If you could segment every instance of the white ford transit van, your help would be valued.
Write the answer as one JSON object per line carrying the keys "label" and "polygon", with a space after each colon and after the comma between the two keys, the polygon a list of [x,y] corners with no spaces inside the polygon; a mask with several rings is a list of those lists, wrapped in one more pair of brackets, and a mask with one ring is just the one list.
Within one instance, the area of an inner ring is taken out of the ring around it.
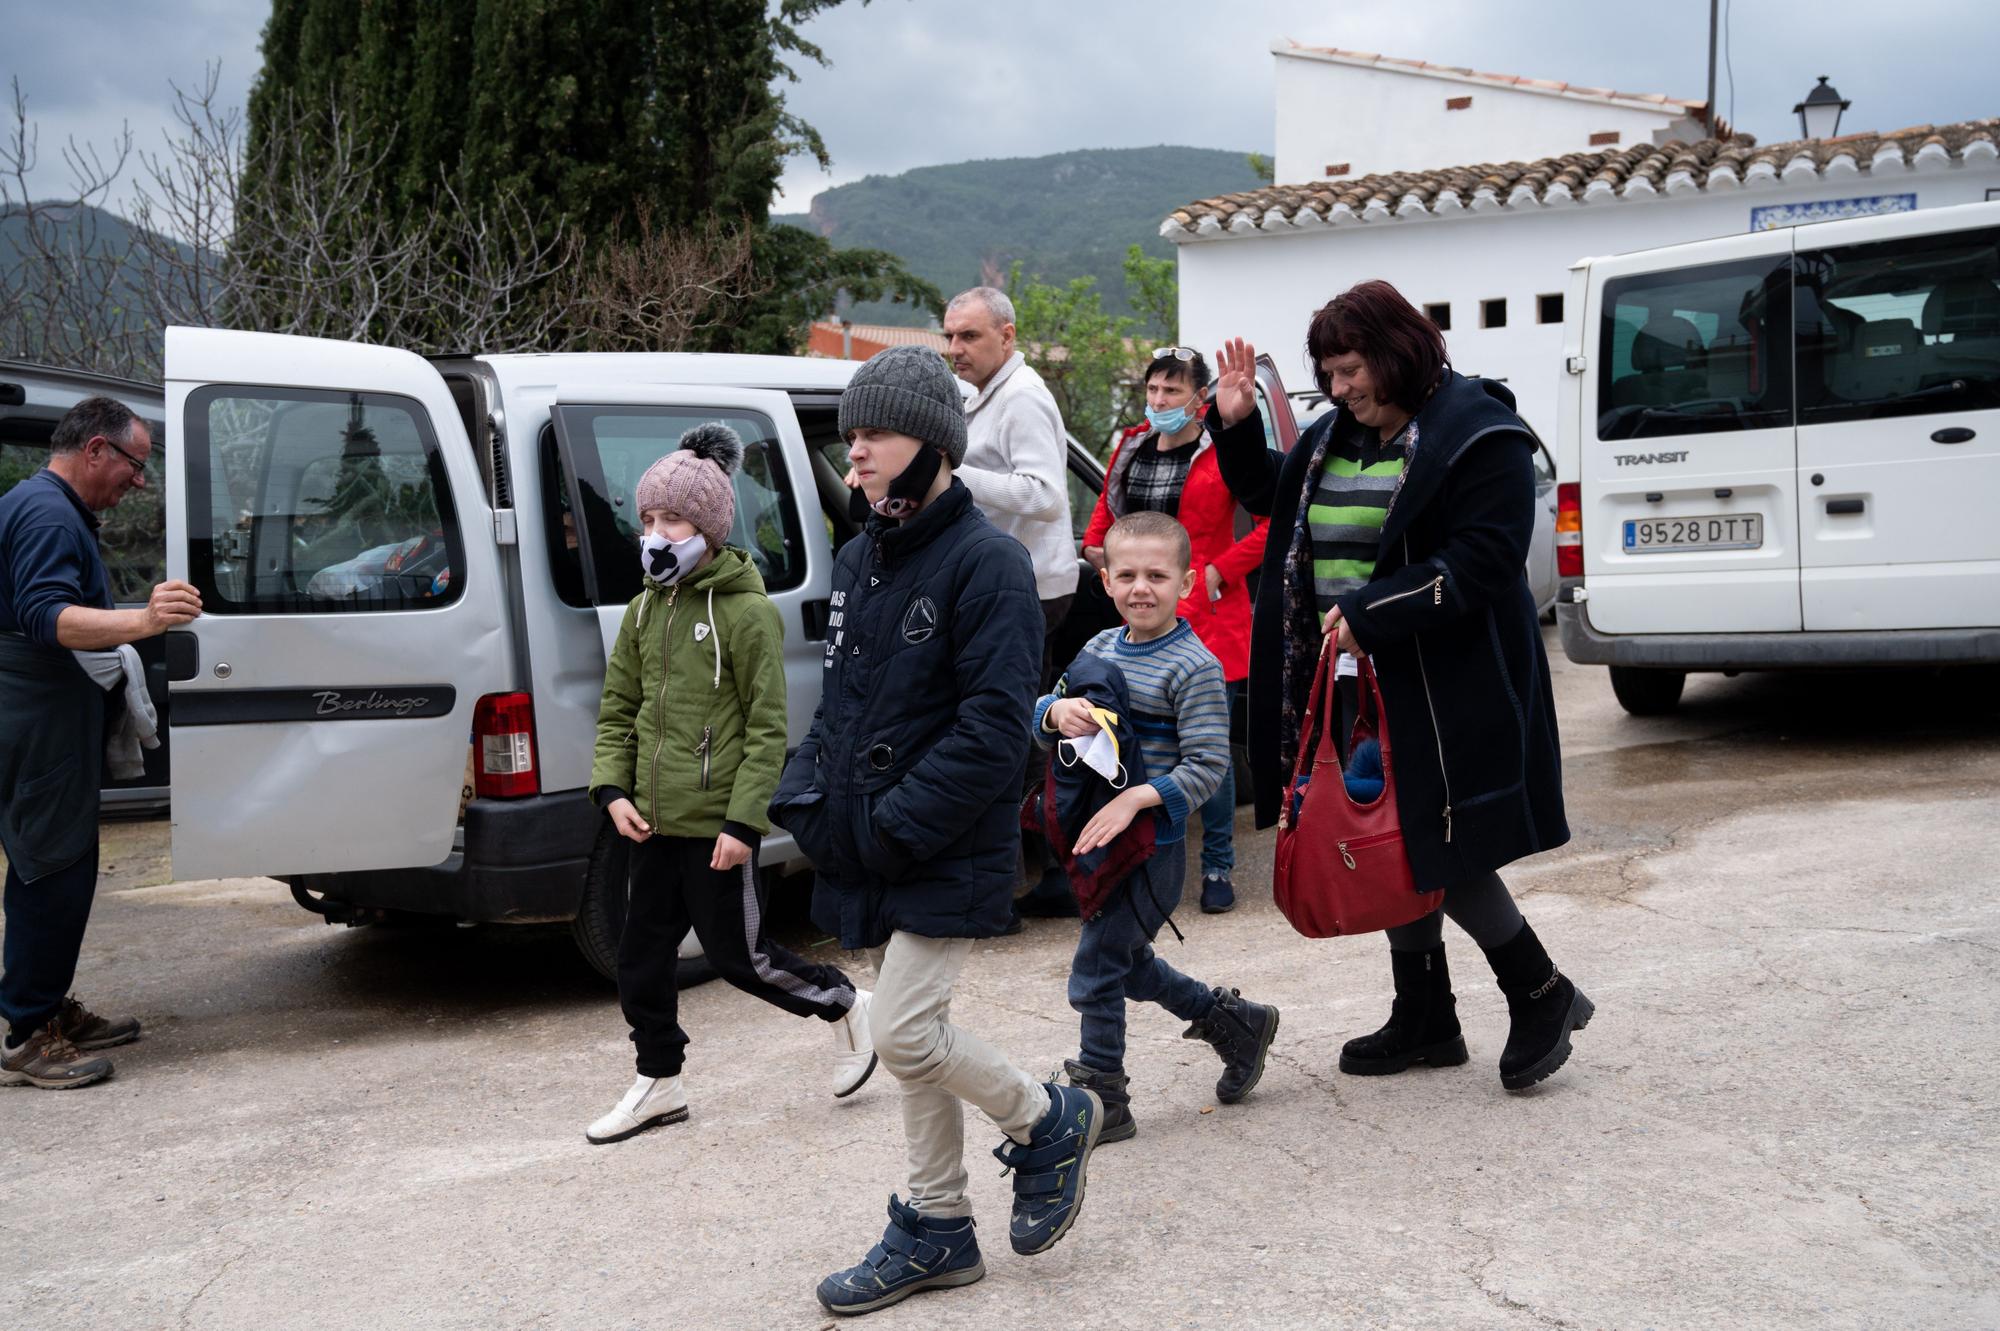
{"label": "white ford transit van", "polygon": [[[785,624],[791,739],[801,739],[817,706],[834,550],[854,532],[836,406],[855,364],[806,358],[627,354],[422,357],[392,348],[264,334],[173,328],[166,333],[166,419],[174,438],[166,490],[167,572],[200,588],[205,615],[168,639],[174,867],[180,877],[269,875],[287,880],[300,903],[340,921],[405,910],[475,921],[569,921],[592,964],[612,974],[626,891],[623,844],[585,797],[605,661],[626,604],[640,587],[633,494],[639,476],[694,423],[722,419],[746,440],[731,542],[751,552]],[[1073,440],[1069,465],[1074,522],[1087,521],[1103,471]],[[790,838],[775,830],[761,851],[767,867],[796,859]]]}
{"label": "white ford transit van", "polygon": [[1636,715],[1675,707],[1688,672],[1847,666],[1953,665],[2000,661],[2000,233],[2000,202],[1787,228],[1578,263],[1571,274],[1559,436],[1559,626],[1570,660],[1608,665],[1619,702]]}

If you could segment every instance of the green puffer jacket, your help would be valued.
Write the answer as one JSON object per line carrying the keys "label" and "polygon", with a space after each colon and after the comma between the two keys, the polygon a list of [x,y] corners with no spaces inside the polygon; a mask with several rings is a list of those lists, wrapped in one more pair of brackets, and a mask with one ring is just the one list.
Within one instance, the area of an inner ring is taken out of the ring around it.
{"label": "green puffer jacket", "polygon": [[747,553],[727,546],[672,589],[649,584],[628,606],[606,671],[590,783],[593,801],[609,788],[625,792],[657,835],[713,838],[730,822],[762,836],[769,828],[767,809],[787,756],[787,706],[781,619]]}

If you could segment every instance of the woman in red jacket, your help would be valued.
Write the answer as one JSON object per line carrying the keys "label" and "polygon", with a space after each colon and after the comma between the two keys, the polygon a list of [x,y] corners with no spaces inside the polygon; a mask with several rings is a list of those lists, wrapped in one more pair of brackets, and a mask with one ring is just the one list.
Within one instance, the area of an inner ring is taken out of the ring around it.
{"label": "woman in red jacket", "polygon": [[[1194,593],[1178,609],[1221,665],[1231,693],[1232,712],[1248,672],[1252,601],[1244,579],[1262,564],[1268,521],[1259,517],[1239,539],[1237,528],[1238,506],[1222,479],[1203,419],[1211,375],[1205,358],[1190,347],[1156,349],[1144,379],[1149,430],[1127,439],[1113,454],[1101,494],[1084,537],[1084,557],[1102,570],[1104,535],[1118,518],[1146,509],[1175,516],[1190,534],[1194,568],[1201,574]],[[1201,910],[1219,914],[1233,908],[1235,780],[1232,768],[1201,812],[1203,829]]]}

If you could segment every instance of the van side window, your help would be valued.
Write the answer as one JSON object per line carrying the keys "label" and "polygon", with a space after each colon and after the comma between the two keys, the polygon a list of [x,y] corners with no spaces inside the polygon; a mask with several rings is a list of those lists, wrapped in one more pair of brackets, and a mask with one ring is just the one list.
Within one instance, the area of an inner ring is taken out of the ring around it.
{"label": "van side window", "polygon": [[1599,346],[1598,437],[1610,440],[1785,427],[1792,423],[1789,260],[1783,255],[1610,279],[1604,284]]}
{"label": "van side window", "polygon": [[1814,424],[2000,407],[2000,228],[1952,235],[1930,235],[1804,252],[1797,254],[1800,423]]}
{"label": "van side window", "polygon": [[206,614],[313,614],[430,609],[449,604],[463,594],[464,549],[445,468],[427,412],[411,399],[379,393],[208,386],[188,397],[185,438],[188,453],[190,578],[202,593]]}
{"label": "van side window", "polygon": [[[577,564],[568,483],[573,480],[581,499],[598,605],[620,605],[638,595],[643,583],[637,555],[642,522],[636,507],[636,488],[646,469],[676,447],[680,436],[697,424],[719,421],[737,432],[746,446],[742,465],[734,478],[735,520],[727,542],[747,551],[771,592],[798,586],[804,579],[805,561],[797,517],[775,427],[767,417],[737,408],[704,412],[690,407],[606,406],[557,406],[571,476],[552,477],[545,471],[545,510],[549,513],[551,565],[562,583],[565,564]],[[567,601],[582,589],[574,584],[557,588]]]}

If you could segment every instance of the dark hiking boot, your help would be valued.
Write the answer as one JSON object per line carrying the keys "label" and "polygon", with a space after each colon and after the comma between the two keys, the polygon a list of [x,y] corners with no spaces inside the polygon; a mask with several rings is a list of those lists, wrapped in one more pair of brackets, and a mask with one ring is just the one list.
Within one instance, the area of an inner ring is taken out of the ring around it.
{"label": "dark hiking boot", "polygon": [[1010,1243],[1017,1254],[1032,1255],[1049,1249],[1065,1235],[1080,1212],[1084,1196],[1088,1157],[1099,1141],[1104,1120],[1104,1105],[1094,1091],[1051,1083],[1045,1086],[1052,1104],[1025,1146],[1008,1139],[993,1153],[1013,1175],[1015,1195],[1010,1226]]}
{"label": "dark hiking boot", "polygon": [[29,1085],[46,1089],[65,1089],[89,1085],[109,1077],[114,1069],[109,1059],[85,1055],[63,1033],[58,1019],[53,1019],[34,1031],[20,1046],[0,1046],[0,1085]]}
{"label": "dark hiking boot", "polygon": [[1233,909],[1236,904],[1232,881],[1227,874],[1204,875],[1201,888],[1200,908],[1203,913],[1216,914],[1225,913]]}
{"label": "dark hiking boot", "polygon": [[134,1017],[105,1017],[91,1012],[72,995],[65,999],[56,1019],[66,1038],[81,1051],[93,1051],[116,1047],[139,1039],[142,1024]]}
{"label": "dark hiking boot", "polygon": [[1506,1090],[1523,1090],[1545,1080],[1563,1066],[1571,1053],[1571,1032],[1585,1028],[1595,1012],[1594,1005],[1554,964],[1526,922],[1512,941],[1485,952],[1510,1009],[1510,1033],[1500,1060],[1501,1081]]}
{"label": "dark hiking boot", "polygon": [[1072,1060],[1065,1060],[1064,1073],[1070,1086],[1097,1093],[1104,1107],[1104,1121],[1098,1142],[1100,1146],[1130,1139],[1137,1135],[1137,1127],[1130,1108],[1129,1075],[1104,1072]]}
{"label": "dark hiking boot", "polygon": [[1244,1000],[1235,989],[1214,988],[1215,1005],[1209,1016],[1190,1025],[1183,1038],[1204,1040],[1213,1045],[1225,1068],[1215,1087],[1219,1102],[1231,1105],[1242,1100],[1257,1084],[1264,1070],[1268,1049],[1279,1027],[1279,1009]]}
{"label": "dark hiking boot", "polygon": [[828,1275],[815,1291],[823,1307],[838,1315],[860,1315],[890,1306],[922,1290],[968,1285],[982,1279],[986,1273],[970,1217],[943,1219],[924,1217],[892,1194],[889,1205],[889,1221],[882,1238],[856,1266]]}
{"label": "dark hiking boot", "polygon": [[1365,1076],[1397,1074],[1418,1063],[1439,1067],[1463,1065],[1469,1058],[1458,1020],[1443,946],[1421,952],[1391,951],[1395,996],[1388,1022],[1376,1032],[1349,1040],[1343,1047],[1338,1066],[1342,1073]]}

